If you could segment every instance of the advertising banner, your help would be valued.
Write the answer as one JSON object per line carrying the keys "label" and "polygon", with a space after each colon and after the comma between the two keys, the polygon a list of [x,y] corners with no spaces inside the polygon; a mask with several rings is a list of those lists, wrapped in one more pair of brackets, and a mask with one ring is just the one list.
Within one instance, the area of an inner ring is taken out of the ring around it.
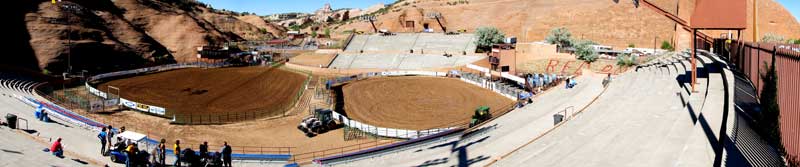
{"label": "advertising banner", "polygon": [[149,112],[154,114],[161,115],[165,115],[165,108],[154,106],[150,106],[149,108]]}

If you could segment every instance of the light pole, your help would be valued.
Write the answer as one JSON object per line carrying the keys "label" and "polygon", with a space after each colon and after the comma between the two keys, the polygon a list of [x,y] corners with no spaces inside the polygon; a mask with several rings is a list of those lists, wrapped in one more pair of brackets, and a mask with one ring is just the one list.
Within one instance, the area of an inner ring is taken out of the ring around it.
{"label": "light pole", "polygon": [[656,36],[654,40],[654,47],[653,52],[654,50],[653,55],[656,55],[656,51],[657,45],[658,36]]}

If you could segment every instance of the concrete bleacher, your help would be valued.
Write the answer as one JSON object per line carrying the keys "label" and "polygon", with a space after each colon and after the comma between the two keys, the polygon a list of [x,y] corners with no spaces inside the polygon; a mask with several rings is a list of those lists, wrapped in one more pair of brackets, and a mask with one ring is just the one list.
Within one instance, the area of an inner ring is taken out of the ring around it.
{"label": "concrete bleacher", "polygon": [[667,57],[646,65],[635,73],[620,77],[611,85],[603,96],[583,114],[547,135],[522,148],[513,154],[492,165],[499,166],[538,165],[545,166],[727,166],[767,166],[778,165],[779,156],[763,142],[732,108],[732,82],[733,74],[726,66],[723,60],[713,55],[698,55],[698,82],[696,92],[691,92],[688,86],[691,65],[686,54]]}
{"label": "concrete bleacher", "polygon": [[329,68],[344,69],[402,69],[409,70],[431,68],[444,68],[462,66],[482,59],[486,56],[468,55],[455,55],[448,57],[442,55],[426,54],[388,53],[376,53],[372,54],[368,53],[341,53],[335,58],[329,66]]}
{"label": "concrete bleacher", "polygon": [[[534,104],[515,110],[459,137],[444,138],[422,146],[407,148],[403,151],[394,151],[388,154],[361,155],[360,159],[326,163],[332,166],[553,166],[716,166],[772,166],[781,164],[781,157],[753,129],[746,117],[733,109],[733,73],[723,59],[705,51],[697,58],[698,74],[696,89],[692,92],[690,81],[691,65],[687,54],[670,54],[639,66],[635,72],[624,73],[616,77],[610,86],[602,94],[598,79],[580,78],[576,89],[557,89],[534,100]],[[569,106],[577,106],[574,111],[587,106],[580,114],[566,113],[568,121],[553,127],[553,115]],[[592,102],[593,96],[598,98]]]}
{"label": "concrete bleacher", "polygon": [[365,52],[384,51],[407,52],[413,49],[415,53],[432,53],[439,54],[443,53],[458,54],[465,52],[469,54],[475,52],[476,48],[474,41],[476,40],[474,34],[447,35],[439,33],[397,33],[399,34],[385,36],[376,34],[372,35],[356,35],[345,49],[345,52]]}

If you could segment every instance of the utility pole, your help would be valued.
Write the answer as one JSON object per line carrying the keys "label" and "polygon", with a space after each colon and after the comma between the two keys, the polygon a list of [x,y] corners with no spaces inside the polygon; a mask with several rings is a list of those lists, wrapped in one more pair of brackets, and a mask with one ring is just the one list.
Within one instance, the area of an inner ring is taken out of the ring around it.
{"label": "utility pole", "polygon": [[758,0],[753,0],[753,40],[754,42],[758,42],[758,28],[757,24],[758,12],[758,5],[757,5]]}

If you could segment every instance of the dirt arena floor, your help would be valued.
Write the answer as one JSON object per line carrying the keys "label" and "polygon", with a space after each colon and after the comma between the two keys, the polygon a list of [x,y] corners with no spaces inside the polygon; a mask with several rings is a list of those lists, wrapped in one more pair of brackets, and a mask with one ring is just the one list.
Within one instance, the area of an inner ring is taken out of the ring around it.
{"label": "dirt arena floor", "polygon": [[448,127],[456,123],[468,123],[477,106],[486,105],[490,106],[491,112],[495,112],[499,109],[513,104],[514,101],[489,90],[478,87],[453,78],[427,77],[386,77],[382,78],[372,78],[347,84],[342,88],[346,114],[352,119],[376,126],[392,128],[419,130]]}
{"label": "dirt arena floor", "polygon": [[100,84],[97,88],[105,91],[108,86],[118,87],[123,98],[142,103],[166,108],[168,114],[228,113],[247,112],[268,112],[264,115],[280,115],[290,108],[298,93],[302,88],[307,76],[297,73],[276,68],[260,67],[236,67],[232,68],[214,68],[210,69],[192,68],[175,70],[152,74],[114,80]]}
{"label": "dirt arena floor", "polygon": [[291,63],[308,66],[315,67],[327,68],[330,63],[332,62],[336,55],[335,53],[315,53],[312,52],[308,53],[304,53],[294,57],[290,58],[289,62]]}
{"label": "dirt arena floor", "polygon": [[[291,147],[291,154],[298,154],[324,150],[346,146],[351,146],[362,143],[362,147],[354,147],[349,149],[375,147],[374,142],[386,143],[398,140],[390,139],[376,139],[367,137],[354,140],[344,140],[344,132],[341,128],[310,138],[300,131],[296,127],[308,111],[310,104],[318,104],[320,100],[312,97],[314,93],[314,89],[306,89],[301,97],[302,102],[291,109],[288,116],[269,119],[263,119],[220,125],[180,125],[170,124],[170,120],[149,115],[128,109],[109,113],[89,113],[83,110],[73,110],[80,114],[113,126],[117,128],[125,126],[128,130],[145,134],[151,138],[158,139],[163,138],[170,142],[180,139],[184,147],[196,149],[200,143],[206,140],[213,149],[218,149],[224,141],[228,142],[236,153],[263,153],[285,153],[286,149],[270,148],[271,147]],[[88,95],[88,91],[81,87],[73,88]],[[339,151],[326,151],[328,156]],[[310,155],[302,155],[297,158],[309,158]],[[316,157],[323,156],[318,151]]]}

